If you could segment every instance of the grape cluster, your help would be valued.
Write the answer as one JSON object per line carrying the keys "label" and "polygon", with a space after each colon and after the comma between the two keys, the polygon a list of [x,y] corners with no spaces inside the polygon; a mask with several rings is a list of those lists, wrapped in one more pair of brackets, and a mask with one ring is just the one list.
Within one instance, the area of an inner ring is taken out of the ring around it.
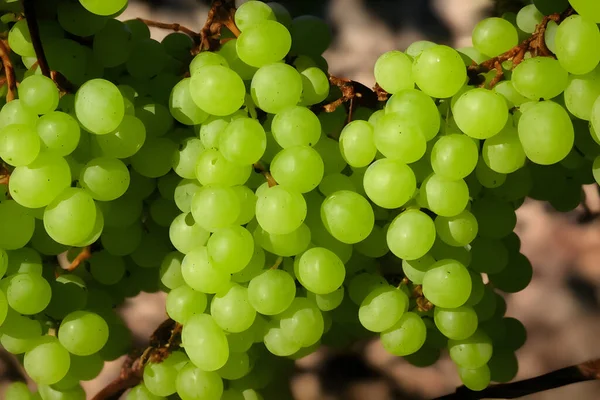
{"label": "grape cluster", "polygon": [[[17,98],[4,104],[0,112],[0,157],[9,182],[0,192],[0,345],[21,357],[26,371],[39,387],[34,395],[21,383],[10,386],[6,399],[85,399],[80,382],[96,377],[106,362],[130,351],[131,333],[113,309],[126,299],[143,292],[167,291],[166,313],[182,327],[180,349],[144,365],[143,382],[129,392],[126,399],[246,400],[290,397],[285,378],[296,360],[317,350],[321,344],[339,346],[378,334],[385,349],[419,367],[431,365],[447,350],[464,384],[474,391],[515,378],[518,367],[514,352],[526,342],[525,328],[517,319],[505,317],[506,305],[499,292],[514,293],[526,288],[532,277],[532,266],[520,250],[515,211],[528,197],[549,202],[557,211],[572,211],[582,200],[581,185],[600,181],[600,9],[594,0],[569,1],[578,14],[556,18],[570,6],[566,1],[539,0],[515,14],[482,20],[473,31],[473,48],[457,49],[420,40],[403,52],[390,50],[378,59],[373,72],[380,88],[391,95],[385,104],[322,110],[342,95],[330,82],[323,53],[332,42],[326,23],[311,16],[292,17],[281,4],[249,1],[236,10],[233,29],[222,28],[223,46],[193,55],[196,43],[187,35],[173,32],[158,43],[141,20],[117,21],[126,0],[38,0],[40,38],[54,80],[43,75],[26,19],[11,22],[8,38],[19,83]],[[505,54],[546,23],[541,42],[557,59],[526,48],[521,56],[499,61],[490,72],[468,74],[468,68]]]}

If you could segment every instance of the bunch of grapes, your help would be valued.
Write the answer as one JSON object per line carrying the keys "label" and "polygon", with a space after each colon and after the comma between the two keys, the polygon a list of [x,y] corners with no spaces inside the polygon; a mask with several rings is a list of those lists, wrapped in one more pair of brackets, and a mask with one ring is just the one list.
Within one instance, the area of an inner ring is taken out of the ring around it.
{"label": "bunch of grapes", "polygon": [[[331,43],[331,30],[322,20],[309,16],[292,17],[280,3],[245,2],[221,31],[223,45],[200,52],[192,37],[174,32],[158,43],[142,20],[118,21],[127,0],[34,0],[41,43],[52,76],[45,76],[26,18],[9,22],[8,42],[19,87],[0,112],[0,156],[5,177],[0,212],[0,345],[20,358],[39,390],[33,395],[23,384],[12,384],[6,395],[9,400],[85,399],[80,382],[96,377],[105,363],[131,351],[131,334],[114,308],[141,292],[167,291],[166,312],[181,331],[167,357],[143,364],[143,383],[130,390],[126,399],[243,400],[290,397],[286,379],[295,361],[324,345],[340,346],[377,335],[387,351],[421,367],[432,365],[447,350],[463,383],[474,391],[515,378],[518,366],[514,352],[526,342],[525,328],[517,319],[505,317],[506,305],[501,294],[522,291],[532,279],[532,266],[520,250],[515,211],[528,197],[549,202],[557,211],[570,211],[582,202],[581,185],[600,181],[600,9],[595,0],[538,0],[515,14],[482,20],[473,31],[473,47],[457,49],[420,40],[403,52],[391,51],[380,56],[373,71],[380,90],[392,96],[379,104],[341,104],[342,92],[330,82],[323,53]],[[534,33],[536,48],[514,46]]]}

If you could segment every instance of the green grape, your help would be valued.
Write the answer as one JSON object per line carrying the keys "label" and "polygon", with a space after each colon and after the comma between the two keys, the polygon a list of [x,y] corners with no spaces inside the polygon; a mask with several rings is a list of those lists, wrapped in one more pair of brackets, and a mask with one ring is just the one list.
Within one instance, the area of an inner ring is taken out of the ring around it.
{"label": "green grape", "polygon": [[174,202],[161,197],[153,201],[150,205],[150,215],[155,223],[160,226],[165,227],[169,227],[174,218],[179,215],[179,211],[176,206]]}
{"label": "green grape", "polygon": [[292,232],[300,227],[306,217],[307,209],[306,203],[302,195],[299,193],[278,185],[267,189],[259,195],[256,205],[256,218],[261,227],[266,231],[272,234],[287,234]]}
{"label": "green grape", "polygon": [[258,23],[252,24],[245,28],[237,39],[236,48],[239,58],[248,65],[255,67],[261,67],[265,65],[277,62],[285,57],[292,45],[292,39],[290,33],[287,28],[278,22],[271,20],[263,20]]}
{"label": "green grape", "polygon": [[291,341],[296,342],[303,347],[311,346],[318,342],[323,334],[324,328],[324,320],[321,312],[315,303],[309,299],[304,297],[296,297],[288,309],[278,316],[281,333]]}
{"label": "green grape", "polygon": [[431,255],[427,254],[422,257],[412,260],[402,260],[402,270],[405,275],[409,280],[415,284],[422,284],[425,274],[433,265],[436,261]]}
{"label": "green grape", "polygon": [[[252,76],[251,88],[250,92],[253,100],[257,107],[268,113],[277,114],[297,104],[301,97],[303,84],[300,73],[290,66],[282,63],[276,63],[263,66]],[[283,86],[287,90],[280,90]]]}
{"label": "green grape", "polygon": [[272,234],[259,227],[254,231],[254,238],[257,244],[259,245],[267,251],[282,257],[290,257],[301,253],[308,248],[311,240],[311,230],[306,224],[302,224],[299,228],[287,234]]}
{"label": "green grape", "polygon": [[56,383],[65,377],[69,369],[70,363],[69,353],[61,344],[56,337],[50,336],[44,336],[38,340],[34,347],[27,352],[24,359],[23,364],[27,373],[37,384],[48,385]]}
{"label": "green grape", "polygon": [[97,203],[101,207],[105,220],[107,226],[115,228],[125,228],[130,226],[137,221],[142,212],[143,205],[140,199],[137,199],[133,196],[127,195],[111,202],[103,202]]}
{"label": "green grape", "polygon": [[[272,9],[277,21],[278,21],[288,28],[292,25],[292,18],[289,12],[286,7],[279,3],[275,2],[268,2],[267,5]],[[252,400],[250,399],[244,399],[247,400]]]}
{"label": "green grape", "polygon": [[270,170],[273,177],[279,184],[291,190],[297,191],[301,193],[306,193],[316,188],[321,181],[324,173],[324,164],[318,152],[309,146],[293,146],[285,149],[278,153],[274,158],[270,166]]}
{"label": "green grape", "polygon": [[489,168],[481,156],[475,169],[475,175],[479,184],[484,187],[489,188],[497,188],[504,184],[507,178],[506,174],[499,173]]}
{"label": "green grape", "polygon": [[524,166],[526,160],[526,156],[518,136],[518,131],[509,121],[502,131],[493,137],[485,140],[482,151],[483,160],[490,169],[501,174],[509,174],[518,170]]}
{"label": "green grape", "polygon": [[163,38],[161,42],[163,45],[167,54],[168,54],[175,59],[183,62],[187,64],[192,59],[191,52],[194,45],[194,42],[192,38],[186,34],[181,32],[172,32]]}
{"label": "green grape", "polygon": [[498,83],[493,89],[496,93],[500,94],[506,99],[507,105],[509,109],[516,107],[518,107],[523,104],[530,101],[530,100],[518,92],[515,88],[512,81],[508,80]]}
{"label": "green grape", "polygon": [[592,0],[569,0],[569,2],[573,8],[577,11],[577,13],[597,23],[600,23],[600,7]]}
{"label": "green grape", "polygon": [[468,91],[461,95],[453,108],[454,119],[461,131],[474,138],[481,139],[487,139],[499,133],[506,124],[508,117],[508,109],[506,103],[501,95],[489,90],[481,88],[477,88]]}
{"label": "green grape", "polygon": [[207,304],[207,297],[204,293],[195,290],[184,284],[172,289],[167,296],[166,303],[166,310],[169,317],[182,324],[185,324],[190,317],[197,314],[201,314],[205,311]]}
{"label": "green grape", "polygon": [[494,286],[500,290],[509,293],[515,293],[525,289],[532,279],[533,272],[531,264],[527,258],[527,257],[519,253],[509,256],[509,261],[504,269],[503,269],[497,273],[490,274],[489,277]]}
{"label": "green grape", "polygon": [[264,129],[257,120],[249,118],[239,118],[232,121],[219,136],[219,150],[227,160],[239,165],[249,165],[258,162],[265,152],[266,146],[266,135]]}
{"label": "green grape", "polygon": [[437,235],[448,245],[460,247],[465,246],[472,242],[478,234],[479,229],[478,218],[472,213],[466,210],[457,215],[452,217],[437,216],[434,221]]}
{"label": "green grape", "polygon": [[459,340],[463,340],[474,334],[478,326],[478,322],[477,315],[471,306],[461,306],[460,307],[447,309],[438,307],[434,308],[434,319],[436,326],[440,332],[450,339]]}
{"label": "green grape", "polygon": [[[168,108],[159,103],[154,102],[148,98],[144,98],[142,104],[137,106],[135,109],[135,116],[141,120],[145,127],[147,137],[157,137],[166,135],[170,131],[173,126],[174,120]],[[180,140],[175,138],[175,142]]]}
{"label": "green grape", "polygon": [[144,79],[148,79],[160,73],[164,68],[168,58],[164,46],[159,42],[150,38],[143,39],[134,41],[133,44],[130,55],[125,64],[127,71],[133,78],[142,80]]}
{"label": "green grape", "polygon": [[475,27],[472,33],[473,45],[477,50],[489,57],[495,57],[509,50],[518,44],[518,33],[516,28],[508,21],[504,19],[495,17],[493,18],[487,18],[479,22]]}
{"label": "green grape", "polygon": [[[109,157],[113,157],[121,159],[130,157],[137,153],[143,145],[146,139],[146,129],[142,121],[134,116],[130,115],[125,115],[119,125],[114,131],[104,135],[96,136],[96,140],[104,155]],[[40,121],[46,117],[45,115]]]}
{"label": "green grape", "polygon": [[285,271],[274,269],[270,269],[253,278],[249,283],[248,288],[248,298],[253,308],[258,312],[264,315],[275,315],[284,311],[291,305],[296,293],[296,289],[294,279]]}
{"label": "green grape", "polygon": [[366,167],[374,160],[377,150],[374,140],[373,128],[368,122],[364,121],[356,120],[345,126],[339,138],[340,152],[348,164],[353,167],[358,168]]}
{"label": "green grape", "polygon": [[455,216],[461,213],[467,206],[469,199],[469,190],[465,180],[451,180],[434,173],[427,178],[420,187],[420,199],[426,207],[435,213],[442,216],[449,217]]}
{"label": "green grape", "polygon": [[[481,237],[477,237],[471,244],[472,263],[470,265],[472,269],[478,272],[493,273],[499,273],[507,266],[508,258],[508,253],[505,246],[500,240]],[[482,225],[480,223],[480,230]]]}
{"label": "green grape", "polygon": [[533,2],[539,11],[546,15],[550,15],[556,13],[561,13],[566,10],[569,5],[569,0],[534,0]]}
{"label": "green grape", "polygon": [[[555,38],[556,56],[561,66],[570,73],[580,75],[588,73],[596,68],[600,60],[600,54],[597,50],[600,46],[600,32],[598,27],[592,18],[586,18],[585,15],[571,15],[561,22],[557,29]],[[592,51],[589,49],[597,49]]]}
{"label": "green grape", "polygon": [[321,125],[319,120],[315,114],[309,109],[305,107],[294,106],[277,113],[273,119],[271,126],[273,136],[279,145],[284,149],[293,146],[313,146],[318,142],[321,135]]}
{"label": "green grape", "polygon": [[408,260],[414,260],[423,257],[432,247],[436,237],[435,224],[428,215],[418,210],[413,209],[409,209],[398,215],[391,223],[387,231],[387,242],[389,247],[393,254],[400,258]]}
{"label": "green grape", "polygon": [[321,206],[321,218],[326,229],[335,238],[343,243],[354,244],[366,239],[373,229],[374,221],[374,215],[372,207],[366,199],[355,192],[347,191],[338,191],[328,196]]}
{"label": "green grape", "polygon": [[127,5],[128,1],[126,0],[79,0],[82,6],[91,12],[97,15],[108,16],[118,13],[121,10]]}
{"label": "green grape", "polygon": [[231,226],[237,219],[240,213],[241,208],[240,199],[236,193],[232,188],[219,185],[209,185],[203,187],[196,192],[192,200],[191,209],[192,214],[196,222],[204,229],[211,232]]}
{"label": "green grape", "polygon": [[[4,249],[0,249],[0,278],[4,277],[8,270],[9,263],[8,254]],[[37,254],[32,252],[34,256]],[[41,263],[41,257],[40,259],[40,265]],[[36,255],[39,257],[39,254]]]}
{"label": "green grape", "polygon": [[58,333],[59,341],[70,353],[81,356],[91,355],[98,352],[107,342],[109,334],[109,328],[106,322],[100,315],[86,311],[75,311],[65,317],[61,323]]}
{"label": "green grape", "polygon": [[28,388],[26,383],[22,382],[13,382],[6,387],[4,394],[6,399],[13,400],[32,400],[32,395]]}
{"label": "green grape", "polygon": [[158,138],[151,138],[147,139],[142,147],[131,158],[131,165],[135,171],[144,176],[151,178],[156,178],[167,174],[171,169],[173,155],[177,148],[177,144],[169,139],[160,137]]}
{"label": "green grape", "polygon": [[466,80],[466,70],[463,62],[458,52],[447,46],[441,45],[437,45],[424,50],[415,60],[413,66],[413,76],[416,84],[423,92],[430,96],[440,98],[447,98],[453,96],[464,84]]}
{"label": "green grape", "polygon": [[242,31],[249,27],[256,24],[260,24],[268,20],[274,21],[277,20],[274,10],[267,4],[260,2],[248,2],[243,4],[236,10],[235,17],[235,22],[238,28]]}
{"label": "green grape", "polygon": [[347,165],[339,150],[339,143],[336,141],[328,137],[322,137],[313,148],[318,151],[324,163],[324,171],[325,175],[336,173],[340,173]]}
{"label": "green grape", "polygon": [[110,133],[119,127],[124,117],[124,104],[123,97],[117,87],[110,82],[102,79],[94,79],[87,82],[79,88],[75,96],[75,111],[78,119],[85,129],[99,135]]}
{"label": "green grape", "polygon": [[410,167],[400,161],[389,159],[381,159],[376,161],[368,167],[364,175],[363,183],[365,191],[370,200],[380,207],[390,209],[399,208],[408,202],[412,197],[416,190],[416,179],[414,174]]}
{"label": "green grape", "polygon": [[174,199],[177,206],[182,212],[190,212],[191,208],[191,201],[195,192],[199,190],[202,186],[195,180],[183,179],[177,185],[174,192]]}
{"label": "green grape", "polygon": [[22,105],[19,99],[17,99],[5,104],[2,108],[0,112],[0,128],[3,128],[9,125],[13,124],[28,125],[35,128],[38,119],[35,113],[30,110]]}
{"label": "green grape", "polygon": [[313,105],[323,102],[329,95],[330,87],[328,77],[324,71],[317,67],[310,67],[301,71],[302,86],[303,85],[300,105]]}
{"label": "green grape", "polygon": [[290,356],[299,351],[301,347],[299,343],[289,336],[284,334],[277,320],[272,320],[265,329],[264,340],[264,344],[268,351],[277,356],[282,357]]}
{"label": "green grape", "polygon": [[32,273],[21,273],[12,277],[8,283],[6,294],[9,306],[14,310],[22,314],[29,315],[37,314],[47,307],[51,298],[51,289],[49,284],[42,276]]}
{"label": "green grape", "polygon": [[42,333],[42,329],[40,323],[36,320],[30,319],[11,312],[9,308],[9,311],[2,327],[2,332],[0,332],[0,343],[5,350],[13,354],[22,354],[32,349],[38,343]]}
{"label": "green grape", "polygon": [[230,274],[214,265],[208,254],[207,247],[197,247],[186,255],[183,260],[181,267],[182,276],[186,284],[195,290],[207,293],[216,293],[226,288],[230,280]]}
{"label": "green grape", "polygon": [[93,230],[96,218],[96,206],[93,199],[84,189],[74,188],[67,188],[50,203],[46,208],[44,212],[44,226],[49,235],[56,241],[62,244],[74,246],[83,241],[88,237]]}
{"label": "green grape", "polygon": [[253,254],[251,259],[249,263],[240,271],[232,275],[232,281],[239,283],[244,283],[248,282],[253,278],[261,273],[265,264],[265,252],[262,248],[255,244]]}
{"label": "green grape", "polygon": [[477,368],[466,368],[458,367],[459,376],[463,384],[469,389],[475,391],[479,391],[483,390],[489,386],[491,374],[489,365],[484,365]]}
{"label": "green grape", "polygon": [[80,128],[76,120],[70,115],[66,113],[58,111],[53,111],[42,116],[38,121],[36,127],[37,133],[40,139],[40,148],[44,151],[49,151],[61,156],[65,156],[72,153],[76,149],[80,139]]}
{"label": "green grape", "polygon": [[310,292],[307,293],[307,297],[314,302],[321,311],[330,311],[336,309],[342,302],[344,298],[345,291],[344,286],[340,286],[339,288],[332,292],[325,294],[317,294]]}
{"label": "green grape", "polygon": [[538,164],[545,165],[553,164],[560,161],[568,155],[574,143],[574,129],[566,110],[558,104],[550,101],[543,101],[533,105],[524,112],[519,121],[518,127],[519,137],[525,153],[530,160]]}
{"label": "green grape", "polygon": [[80,356],[70,355],[71,360],[68,375],[70,375],[77,379],[84,381],[88,381],[97,377],[104,367],[104,362],[98,353],[90,356]]}
{"label": "green grape", "polygon": [[179,145],[179,149],[174,154],[172,165],[175,173],[182,178],[193,179],[196,177],[196,166],[198,158],[204,150],[204,147],[200,139],[195,137],[189,137],[182,140]]}
{"label": "green grape", "polygon": [[559,62],[553,59],[544,57],[537,57],[524,60],[514,69],[511,81],[516,91],[523,96],[531,100],[550,99],[554,98],[562,93],[566,88],[569,80],[567,71],[561,66]]}
{"label": "green grape", "polygon": [[115,200],[124,194],[129,186],[130,180],[129,172],[123,162],[115,158],[104,157],[94,159],[87,163],[80,173],[79,181],[83,188],[96,200],[107,201]]}
{"label": "green grape", "polygon": [[343,263],[337,255],[330,250],[320,247],[313,247],[302,254],[298,259],[297,268],[295,264],[296,277],[305,288],[314,293],[319,294],[328,294],[333,292],[339,288],[344,280],[346,271]]}
{"label": "green grape", "polygon": [[476,218],[479,224],[479,235],[499,239],[508,235],[512,232],[516,225],[516,216],[512,205],[506,202],[492,198],[482,198],[474,202],[470,210]]}
{"label": "green grape", "polygon": [[201,124],[206,121],[209,115],[194,102],[191,92],[191,78],[185,78],[174,86],[171,92],[169,100],[169,109],[174,118],[179,122],[185,125],[196,125]]}
{"label": "green grape", "polygon": [[437,261],[433,266],[431,266],[423,278],[423,292],[426,298],[436,306],[447,308],[455,308],[464,304],[470,296],[472,285],[471,278],[468,271],[464,265],[455,260],[449,259]]}
{"label": "green grape", "polygon": [[35,129],[28,125],[20,124],[12,124],[6,126],[0,130],[0,157],[8,164],[14,166],[26,166],[32,163],[37,157],[40,152],[41,142],[39,137]]}
{"label": "green grape", "polygon": [[185,284],[181,271],[181,264],[185,255],[176,251],[175,251],[167,254],[163,260],[160,266],[160,275],[161,283],[166,287],[170,289],[174,289]]}
{"label": "green grape", "polygon": [[104,285],[113,285],[119,282],[125,274],[125,263],[122,258],[112,255],[105,250],[94,253],[90,260],[90,272],[96,281]]}
{"label": "green grape", "polygon": [[[236,353],[230,352],[230,354],[226,364],[218,370],[216,371],[223,379],[234,380],[239,379],[245,376],[250,372],[253,367],[250,364],[250,360],[249,356],[246,352]],[[225,397],[221,397],[222,400]]]}
{"label": "green grape", "polygon": [[229,287],[217,293],[212,299],[210,310],[215,321],[224,331],[236,333],[242,332],[250,328],[253,323],[256,316],[256,312],[248,300],[248,289],[233,282]]}
{"label": "green grape", "polygon": [[242,61],[239,56],[237,52],[237,38],[231,39],[221,46],[217,53],[225,59],[229,67],[234,71],[244,80],[250,80],[253,76],[257,70],[257,68],[251,66]]}
{"label": "green grape", "polygon": [[490,369],[491,380],[502,383],[506,383],[514,379],[518,371],[518,360],[513,352],[502,349],[502,351],[495,351],[488,363],[489,371]]}
{"label": "green grape", "polygon": [[129,57],[131,51],[133,34],[124,23],[115,19],[107,19],[104,27],[97,32],[93,38],[93,50],[95,58],[106,68],[116,67],[126,62]]}
{"label": "green grape", "polygon": [[18,94],[22,105],[37,114],[45,114],[54,111],[58,105],[59,99],[59,93],[55,83],[48,77],[41,75],[33,75],[24,79],[20,84],[18,88]]}
{"label": "green grape", "polygon": [[199,69],[197,73],[191,77],[189,90],[193,100],[200,109],[210,114],[220,116],[225,116],[231,114],[236,111],[243,105],[246,91],[243,81],[236,72],[226,67],[219,65],[206,65]]}
{"label": "green grape", "polygon": [[400,114],[390,112],[380,118],[374,130],[374,140],[377,148],[385,157],[403,162],[409,164],[418,160],[425,154],[426,148],[426,140],[423,131],[417,122],[408,120]]}
{"label": "green grape", "polygon": [[414,88],[414,81],[412,77],[412,61],[410,57],[399,51],[393,50],[383,54],[378,58],[374,68],[374,75],[379,86],[389,93],[394,94],[403,90]]}
{"label": "green grape", "polygon": [[485,285],[484,288],[483,295],[480,301],[473,306],[473,307],[477,314],[479,322],[484,322],[489,320],[493,318],[498,308],[498,298],[495,293],[493,289],[489,285]]}
{"label": "green grape", "polygon": [[35,228],[35,221],[34,216],[30,215],[29,210],[12,200],[6,200],[0,203],[0,219],[3,223],[0,226],[0,247],[9,250],[18,249],[26,245],[28,241],[32,238]]}
{"label": "green grape", "polygon": [[484,366],[490,359],[492,355],[492,342],[488,335],[481,330],[477,330],[475,333],[466,339],[458,340],[450,339],[448,343],[449,354],[452,360],[459,366],[463,368],[474,369]]}
{"label": "green grape", "polygon": [[451,134],[440,137],[435,143],[431,151],[431,165],[435,173],[445,178],[453,180],[464,179],[475,169],[479,155],[478,147],[474,140],[465,135],[459,134]]}
{"label": "green grape", "polygon": [[360,253],[369,257],[377,258],[382,257],[388,253],[389,251],[386,240],[385,241],[386,233],[382,228],[377,225],[373,225],[373,229],[368,237],[364,240],[354,245],[354,249]]}
{"label": "green grape", "polygon": [[220,184],[221,185],[231,186],[244,184],[248,179],[251,173],[252,168],[250,164],[242,165],[234,163],[226,159],[218,149],[210,148],[201,152],[195,159],[195,176],[202,185]]}
{"label": "green grape", "polygon": [[535,32],[537,25],[541,23],[544,16],[536,7],[533,3],[525,6],[517,13],[516,20],[518,28],[522,31],[531,34]]}
{"label": "green grape", "polygon": [[176,381],[179,371],[183,369],[188,363],[189,359],[184,352],[178,351],[170,354],[166,359],[159,363],[150,363],[145,366],[143,372],[143,381],[148,391],[157,396],[169,396],[177,392]]}
{"label": "green grape", "polygon": [[400,319],[408,307],[408,296],[399,289],[391,286],[379,286],[372,289],[362,302],[359,309],[359,319],[361,324],[368,330],[374,332],[382,332],[392,328]]}
{"label": "green grape", "polygon": [[436,43],[429,41],[423,40],[419,40],[421,41],[416,41],[410,44],[406,50],[406,54],[407,54],[412,57],[415,58],[420,55],[423,51],[429,48],[436,46]]}
{"label": "green grape", "polygon": [[191,76],[196,74],[198,70],[204,66],[211,65],[220,65],[228,68],[229,65],[226,59],[222,56],[220,54],[209,51],[203,51],[195,56],[192,60],[189,66],[190,74]]}
{"label": "green grape", "polygon": [[127,393],[126,400],[163,400],[167,398],[155,395],[151,392],[148,389],[144,383],[140,383],[140,384],[134,387]]}
{"label": "green grape", "polygon": [[381,333],[381,341],[384,348],[392,354],[399,356],[403,356],[415,353],[423,346],[426,336],[426,327],[420,316],[412,312],[405,312],[400,318],[398,322],[391,328]]}
{"label": "green grape", "polygon": [[581,119],[589,121],[592,117],[592,109],[595,101],[600,94],[600,69],[598,68],[589,73],[584,75],[571,75],[569,78],[569,83],[564,92],[565,105],[570,113]]}
{"label": "green grape", "polygon": [[173,219],[169,229],[169,236],[172,244],[181,253],[186,254],[199,247],[206,245],[210,235],[210,233],[196,223],[192,215],[188,212],[179,215]]}
{"label": "green grape", "polygon": [[215,266],[228,272],[233,273],[241,271],[250,261],[254,252],[254,241],[252,236],[246,228],[239,226],[233,226],[215,232],[208,240],[207,246],[208,252],[212,262]]}
{"label": "green grape", "polygon": [[204,371],[214,371],[222,367],[226,363],[229,356],[229,350],[226,335],[211,316],[206,314],[197,314],[189,317],[183,328],[181,336],[183,345],[189,357],[193,364]]}
{"label": "green grape", "polygon": [[223,390],[223,382],[220,376],[215,372],[208,372],[196,367],[192,364],[188,364],[179,371],[176,381],[177,394],[184,400],[218,400],[222,398]]}
{"label": "green grape", "polygon": [[28,57],[35,57],[36,55],[32,42],[26,19],[23,19],[18,21],[13,25],[8,34],[8,44],[11,50],[17,54],[21,56]]}
{"label": "green grape", "polygon": [[5,256],[7,260],[7,264],[5,270],[7,276],[20,273],[30,273],[38,275],[42,275],[42,259],[39,253],[33,249],[28,247],[24,247],[19,249],[5,252]]}
{"label": "green grape", "polygon": [[341,190],[357,191],[355,186],[351,179],[347,176],[340,173],[335,173],[324,176],[318,186],[319,190],[323,195],[327,196]]}

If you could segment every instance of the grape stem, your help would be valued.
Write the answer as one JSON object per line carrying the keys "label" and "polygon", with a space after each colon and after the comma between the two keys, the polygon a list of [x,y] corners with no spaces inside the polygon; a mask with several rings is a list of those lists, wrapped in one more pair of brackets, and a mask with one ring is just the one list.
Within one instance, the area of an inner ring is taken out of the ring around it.
{"label": "grape stem", "polygon": [[207,19],[203,27],[200,31],[200,44],[196,48],[192,50],[192,54],[195,55],[202,51],[213,51],[218,49],[221,44],[221,30],[224,25],[237,38],[241,33],[235,23],[234,17],[236,9],[235,4],[235,0],[213,0],[211,7],[208,13]]}
{"label": "grape stem", "polygon": [[86,260],[90,258],[91,258],[92,254],[90,246],[85,246],[87,247],[82,248],[78,255],[75,258],[65,269],[66,270],[70,272],[73,271],[79,266]]}
{"label": "grape stem", "polygon": [[188,28],[177,23],[165,23],[157,21],[149,20],[150,19],[136,18],[145,24],[149,27],[153,27],[163,29],[171,30],[175,32],[181,32],[186,34],[196,41],[199,41],[200,34]]}
{"label": "grape stem", "polygon": [[258,162],[253,165],[253,166],[255,170],[257,173],[261,173],[266,179],[269,187],[272,187],[277,185],[278,184],[273,177],[269,171],[259,162]]}
{"label": "grape stem", "polygon": [[598,359],[556,370],[540,376],[512,383],[493,385],[481,391],[472,391],[464,386],[457,388],[455,392],[435,399],[433,400],[468,400],[491,399],[514,399],[575,383],[600,379],[600,359]]}
{"label": "grape stem", "polygon": [[6,101],[9,102],[15,99],[16,81],[14,69],[12,63],[10,59],[10,50],[7,44],[4,40],[0,40],[0,59],[2,63],[5,73],[5,77],[4,78],[8,88],[6,96]]}
{"label": "grape stem", "polygon": [[281,265],[283,261],[283,256],[282,258],[281,256],[277,258],[274,264],[269,268],[272,270],[278,269],[280,265]]}
{"label": "grape stem", "polygon": [[51,73],[44,51],[41,41],[39,29],[37,21],[35,8],[33,0],[22,0],[22,4],[30,35],[40,69],[43,75],[51,79]]}

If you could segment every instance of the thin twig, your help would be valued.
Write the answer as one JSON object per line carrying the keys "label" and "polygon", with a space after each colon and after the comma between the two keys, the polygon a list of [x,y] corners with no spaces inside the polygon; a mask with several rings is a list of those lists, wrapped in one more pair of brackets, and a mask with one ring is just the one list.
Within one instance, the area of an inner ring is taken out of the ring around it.
{"label": "thin twig", "polygon": [[70,264],[69,266],[65,268],[68,271],[73,271],[82,263],[86,260],[90,258],[91,258],[92,255],[90,246],[85,246],[87,247],[82,248],[78,255],[75,258]]}
{"label": "thin twig", "polygon": [[278,184],[273,177],[269,171],[259,162],[258,162],[253,165],[253,166],[256,172],[262,174],[267,180],[269,188],[270,187],[276,186]]}
{"label": "thin twig", "polygon": [[456,392],[438,398],[433,400],[469,400],[492,399],[513,399],[568,385],[574,383],[600,379],[600,359],[560,369],[540,376],[525,380],[506,384],[493,385],[481,391],[472,391],[464,386],[457,388]]}
{"label": "thin twig", "polygon": [[227,28],[237,37],[240,35],[240,31],[235,24],[234,17],[236,9],[234,0],[214,0],[208,14],[207,19],[203,27],[200,31],[200,44],[191,53],[196,54],[202,51],[213,51],[218,49],[221,44],[221,30],[224,25]]}
{"label": "thin twig", "polygon": [[194,31],[188,28],[177,23],[165,23],[157,21],[149,20],[150,19],[136,18],[145,24],[149,27],[153,27],[170,30],[177,32],[181,32],[187,34],[195,40],[200,37],[200,33]]}
{"label": "thin twig", "polygon": [[10,50],[8,46],[4,41],[5,40],[0,40],[0,60],[2,61],[3,67],[5,71],[5,78],[8,88],[6,96],[6,101],[9,102],[15,99],[16,85],[16,81],[14,69],[12,63],[10,59]]}
{"label": "thin twig", "polygon": [[45,55],[40,36],[40,33],[37,21],[35,8],[33,0],[22,0],[23,9],[32,42],[40,69],[43,75],[51,79],[51,72]]}

